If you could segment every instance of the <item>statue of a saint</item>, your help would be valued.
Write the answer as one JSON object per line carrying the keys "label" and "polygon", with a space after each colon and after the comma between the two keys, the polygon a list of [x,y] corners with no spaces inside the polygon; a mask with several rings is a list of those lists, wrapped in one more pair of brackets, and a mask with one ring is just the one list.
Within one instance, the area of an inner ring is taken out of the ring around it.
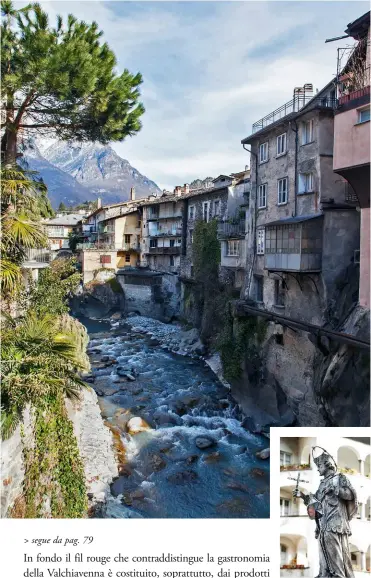
{"label": "statue of a saint", "polygon": [[319,540],[319,556],[320,568],[319,575],[315,578],[354,578],[348,539],[351,534],[349,522],[357,511],[358,507],[356,493],[347,477],[341,473],[337,473],[337,467],[333,457],[324,450],[319,456],[313,458],[319,473],[323,478],[315,494],[305,494],[296,488],[293,492],[294,497],[301,497],[307,506],[308,516],[316,521],[315,537]]}

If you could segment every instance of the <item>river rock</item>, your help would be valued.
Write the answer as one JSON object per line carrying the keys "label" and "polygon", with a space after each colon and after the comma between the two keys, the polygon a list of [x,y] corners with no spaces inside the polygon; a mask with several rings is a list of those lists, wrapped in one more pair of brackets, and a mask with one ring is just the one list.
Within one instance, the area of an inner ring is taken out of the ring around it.
{"label": "river rock", "polygon": [[187,465],[190,465],[198,461],[199,457],[199,456],[195,454],[195,455],[188,456],[185,461]]}
{"label": "river rock", "polygon": [[198,448],[202,450],[214,446],[217,442],[212,438],[204,436],[200,436],[196,438],[195,443]]}
{"label": "river rock", "polygon": [[266,476],[266,472],[260,468],[254,468],[250,471],[250,475],[254,477],[264,477]]}
{"label": "river rock", "polygon": [[160,341],[154,338],[151,338],[148,343],[151,346],[158,346],[160,345]]}
{"label": "river rock", "polygon": [[151,458],[151,463],[154,471],[159,471],[166,467],[166,462],[161,456],[157,454],[153,454]]}
{"label": "river rock", "polygon": [[112,320],[118,320],[122,318],[122,313],[118,311],[118,312],[113,313],[110,318]]}
{"label": "river rock", "polygon": [[236,481],[232,481],[227,484],[227,488],[240,491],[247,493],[249,490],[249,488],[247,486]]}
{"label": "river rock", "polygon": [[127,423],[127,428],[128,432],[130,435],[134,435],[140,432],[150,429],[148,425],[142,418],[138,417],[132,417]]}
{"label": "river rock", "polygon": [[197,473],[195,471],[191,470],[184,470],[186,471],[182,471],[174,473],[167,477],[167,480],[172,483],[177,484],[187,483],[195,481],[198,477]]}
{"label": "river rock", "polygon": [[270,448],[267,448],[260,451],[255,454],[257,458],[265,460],[265,459],[269,459],[270,455]]}
{"label": "river rock", "polygon": [[220,452],[216,451],[218,452],[214,452],[206,456],[204,456],[203,461],[206,463],[213,463],[218,461],[221,459],[221,455]]}

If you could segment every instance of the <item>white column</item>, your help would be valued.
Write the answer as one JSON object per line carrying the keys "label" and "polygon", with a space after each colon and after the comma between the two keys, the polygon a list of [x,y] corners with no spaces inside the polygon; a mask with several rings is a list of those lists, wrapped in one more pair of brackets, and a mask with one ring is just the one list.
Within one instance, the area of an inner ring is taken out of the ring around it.
{"label": "white column", "polygon": [[359,471],[361,475],[364,475],[364,460],[359,460]]}
{"label": "white column", "polygon": [[36,269],[31,269],[31,273],[33,281],[37,282],[38,280],[38,275],[39,271],[37,267]]}
{"label": "white column", "polygon": [[361,503],[360,506],[360,517],[363,521],[366,517],[365,512],[365,503]]}
{"label": "white column", "polygon": [[366,571],[366,553],[364,552],[362,552],[360,553],[361,557],[361,571],[364,572]]}

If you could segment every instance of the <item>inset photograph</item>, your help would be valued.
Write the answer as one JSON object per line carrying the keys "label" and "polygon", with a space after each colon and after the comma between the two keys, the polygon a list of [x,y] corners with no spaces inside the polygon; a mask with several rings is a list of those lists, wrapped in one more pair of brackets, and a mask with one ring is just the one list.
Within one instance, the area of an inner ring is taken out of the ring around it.
{"label": "inset photograph", "polygon": [[292,577],[321,578],[364,578],[370,571],[370,544],[371,540],[370,507],[371,486],[370,481],[370,438],[356,437],[340,437],[330,434],[311,437],[280,437],[280,576],[284,578]]}

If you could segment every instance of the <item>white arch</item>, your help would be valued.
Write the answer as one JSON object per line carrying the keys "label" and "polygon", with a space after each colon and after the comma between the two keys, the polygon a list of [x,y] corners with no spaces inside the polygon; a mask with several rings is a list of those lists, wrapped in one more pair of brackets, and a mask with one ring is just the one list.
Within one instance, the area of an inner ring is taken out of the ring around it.
{"label": "white arch", "polygon": [[343,445],[339,447],[337,454],[337,464],[340,469],[345,469],[354,470],[355,472],[359,472],[359,465],[360,455],[357,449],[350,446]]}
{"label": "white arch", "polygon": [[287,548],[286,553],[286,564],[292,564],[296,560],[296,565],[302,565],[305,567],[309,567],[308,558],[308,549],[307,540],[306,536],[299,534],[281,534],[280,539],[280,544]]}
{"label": "white arch", "polygon": [[369,477],[371,472],[370,473],[371,468],[370,463],[371,457],[369,453],[365,458],[364,463],[364,474]]}

